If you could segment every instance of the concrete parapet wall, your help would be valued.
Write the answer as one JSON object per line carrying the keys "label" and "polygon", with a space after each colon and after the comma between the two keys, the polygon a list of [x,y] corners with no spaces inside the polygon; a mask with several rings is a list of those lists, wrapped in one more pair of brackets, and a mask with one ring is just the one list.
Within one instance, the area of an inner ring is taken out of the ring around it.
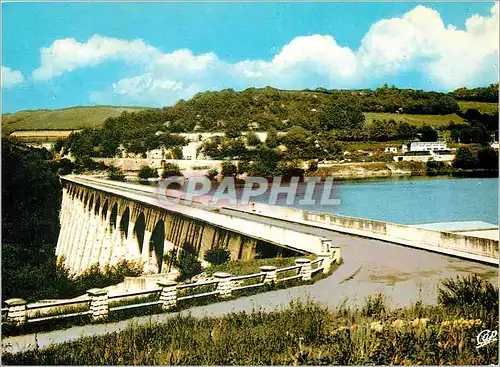
{"label": "concrete parapet wall", "polygon": [[[333,214],[315,212],[307,210],[303,210],[303,220],[308,221],[326,224],[345,228],[348,233],[350,229],[357,230],[364,233],[354,233],[352,234],[365,235],[369,237],[380,238],[372,235],[380,235],[384,237],[389,241],[435,251],[457,255],[461,253],[462,257],[494,263],[498,264],[498,241],[495,240],[463,235],[458,233],[445,232],[419,228],[406,225],[392,223],[374,220],[341,216]],[[473,257],[466,256],[469,254],[473,255]]]}
{"label": "concrete parapet wall", "polygon": [[231,208],[235,210],[247,211],[257,215],[310,225],[344,233],[378,239],[390,242],[460,257],[493,264],[498,264],[498,241],[464,234],[440,231],[376,220],[352,217],[295,208],[285,207],[259,203],[252,203],[246,208]]}

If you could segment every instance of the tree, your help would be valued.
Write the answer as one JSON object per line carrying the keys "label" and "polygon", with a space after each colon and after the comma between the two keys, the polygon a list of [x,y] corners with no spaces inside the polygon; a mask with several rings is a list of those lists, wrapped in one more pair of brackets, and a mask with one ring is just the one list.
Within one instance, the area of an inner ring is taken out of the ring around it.
{"label": "tree", "polygon": [[475,164],[476,164],[476,160],[470,149],[467,147],[460,147],[457,152],[455,159],[453,163],[453,167],[456,168],[469,169],[474,168]]}
{"label": "tree", "polygon": [[48,161],[50,157],[45,150],[27,147],[25,144],[2,137],[2,243],[19,244],[25,246],[33,246],[38,247],[45,243],[56,244],[59,232],[59,210],[61,201],[62,191],[57,172],[57,166],[51,166]]}
{"label": "tree", "polygon": [[64,175],[71,174],[72,172],[75,168],[75,164],[70,160],[66,158],[62,158],[57,162],[58,164],[58,171],[59,175]]}
{"label": "tree", "polygon": [[477,166],[480,168],[494,170],[498,170],[498,151],[491,148],[491,147],[487,146],[483,147],[478,151],[477,156]]}
{"label": "tree", "polygon": [[246,137],[247,145],[252,146],[256,146],[260,144],[261,142],[259,138],[256,133],[250,132],[248,133],[247,133],[245,137]]}
{"label": "tree", "polygon": [[194,276],[202,272],[202,268],[201,263],[198,258],[197,251],[192,245],[186,242],[182,248],[179,254],[175,251],[171,250],[164,256],[164,260],[168,262],[173,266],[179,270],[179,276],[177,277],[177,281],[183,281],[190,280]]}
{"label": "tree", "polygon": [[221,166],[221,173],[223,177],[232,177],[236,176],[237,172],[237,167],[231,162],[223,162]]}
{"label": "tree", "polygon": [[398,130],[397,135],[399,139],[404,140],[414,139],[417,136],[418,128],[405,122],[400,122],[398,125]]}
{"label": "tree", "polygon": [[342,98],[335,100],[325,107],[320,116],[320,122],[321,126],[324,130],[341,129],[353,129],[361,127],[365,121],[364,113],[352,102],[345,98]]}
{"label": "tree", "polygon": [[387,120],[374,120],[368,127],[369,134],[370,140],[379,141],[388,141],[397,138],[398,134],[398,127],[397,123],[393,120]]}
{"label": "tree", "polygon": [[275,129],[272,129],[267,132],[267,136],[265,142],[265,143],[267,147],[272,149],[277,147],[278,145],[278,137],[277,133]]}
{"label": "tree", "polygon": [[421,141],[432,142],[437,141],[438,135],[437,131],[430,126],[428,125],[424,125],[419,129],[420,139]]}
{"label": "tree", "polygon": [[138,174],[139,179],[143,181],[147,181],[150,178],[158,178],[158,175],[157,170],[152,168],[148,166],[142,166]]}
{"label": "tree", "polygon": [[237,169],[237,173],[239,174],[243,174],[248,172],[250,168],[250,162],[247,160],[241,160],[238,162]]}
{"label": "tree", "polygon": [[125,176],[122,170],[116,167],[112,166],[108,168],[108,177],[110,180],[121,181],[125,181]]}

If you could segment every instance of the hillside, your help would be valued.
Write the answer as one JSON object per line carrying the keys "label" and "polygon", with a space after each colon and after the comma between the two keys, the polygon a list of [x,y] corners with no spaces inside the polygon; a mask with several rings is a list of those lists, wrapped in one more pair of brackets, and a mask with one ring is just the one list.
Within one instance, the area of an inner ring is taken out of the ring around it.
{"label": "hillside", "polygon": [[462,112],[466,112],[469,109],[476,109],[482,113],[484,114],[488,114],[492,115],[496,113],[498,113],[498,103],[485,102],[471,101],[458,101],[458,103]]}
{"label": "hillside", "polygon": [[[465,123],[463,118],[456,114],[438,115],[429,115],[407,114],[387,113],[369,112],[365,112],[364,115],[365,115],[366,123],[369,124],[374,120],[393,120],[397,122],[404,122],[416,126],[428,125],[436,128],[448,125],[451,122],[458,124]],[[476,102],[470,102],[473,103],[478,103]]]}
{"label": "hillside", "polygon": [[20,111],[16,113],[2,115],[2,128],[3,134],[7,134],[13,131],[32,130],[73,130],[102,125],[107,118],[119,116],[123,111],[132,112],[146,109],[143,107],[130,107],[108,106],[97,106],[95,107],[74,107],[56,110],[32,110]]}

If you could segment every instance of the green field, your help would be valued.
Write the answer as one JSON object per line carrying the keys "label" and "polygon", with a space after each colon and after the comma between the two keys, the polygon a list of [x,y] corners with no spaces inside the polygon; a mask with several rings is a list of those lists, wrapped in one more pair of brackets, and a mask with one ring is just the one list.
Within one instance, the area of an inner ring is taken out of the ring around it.
{"label": "green field", "polygon": [[469,109],[476,109],[480,111],[482,113],[491,114],[498,113],[498,104],[496,103],[483,102],[467,101],[458,101],[458,103],[462,111],[465,112]]}
{"label": "green field", "polygon": [[412,125],[421,126],[425,124],[435,127],[438,127],[446,125],[451,122],[458,123],[465,123],[463,119],[456,114],[442,115],[429,115],[407,114],[388,113],[368,112],[364,113],[366,121],[368,124],[375,120],[388,120],[392,119],[398,122],[404,122],[408,123]]}
{"label": "green field", "polygon": [[4,135],[14,131],[27,130],[72,130],[102,125],[105,120],[109,117],[116,117],[125,111],[132,112],[144,109],[144,107],[125,107],[103,106],[98,106],[94,107],[75,107],[57,110],[28,110],[15,113],[2,115],[2,130]]}

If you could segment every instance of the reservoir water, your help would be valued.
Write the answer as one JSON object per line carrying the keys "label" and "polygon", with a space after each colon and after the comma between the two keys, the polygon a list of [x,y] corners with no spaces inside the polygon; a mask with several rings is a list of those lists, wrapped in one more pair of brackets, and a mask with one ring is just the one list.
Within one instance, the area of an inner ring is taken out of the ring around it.
{"label": "reservoir water", "polygon": [[[437,222],[466,221],[483,221],[498,225],[498,178],[467,178],[445,177],[406,177],[391,179],[335,182],[330,197],[340,200],[340,205],[323,206],[318,204],[305,206],[298,203],[305,190],[305,184],[299,184],[298,196],[292,206],[348,216],[386,221],[403,224],[413,224]],[[319,204],[323,190],[323,184],[318,184],[314,192],[313,198]],[[268,203],[269,193],[255,198],[254,201]],[[280,194],[276,204],[281,205],[286,205],[286,196]]]}

